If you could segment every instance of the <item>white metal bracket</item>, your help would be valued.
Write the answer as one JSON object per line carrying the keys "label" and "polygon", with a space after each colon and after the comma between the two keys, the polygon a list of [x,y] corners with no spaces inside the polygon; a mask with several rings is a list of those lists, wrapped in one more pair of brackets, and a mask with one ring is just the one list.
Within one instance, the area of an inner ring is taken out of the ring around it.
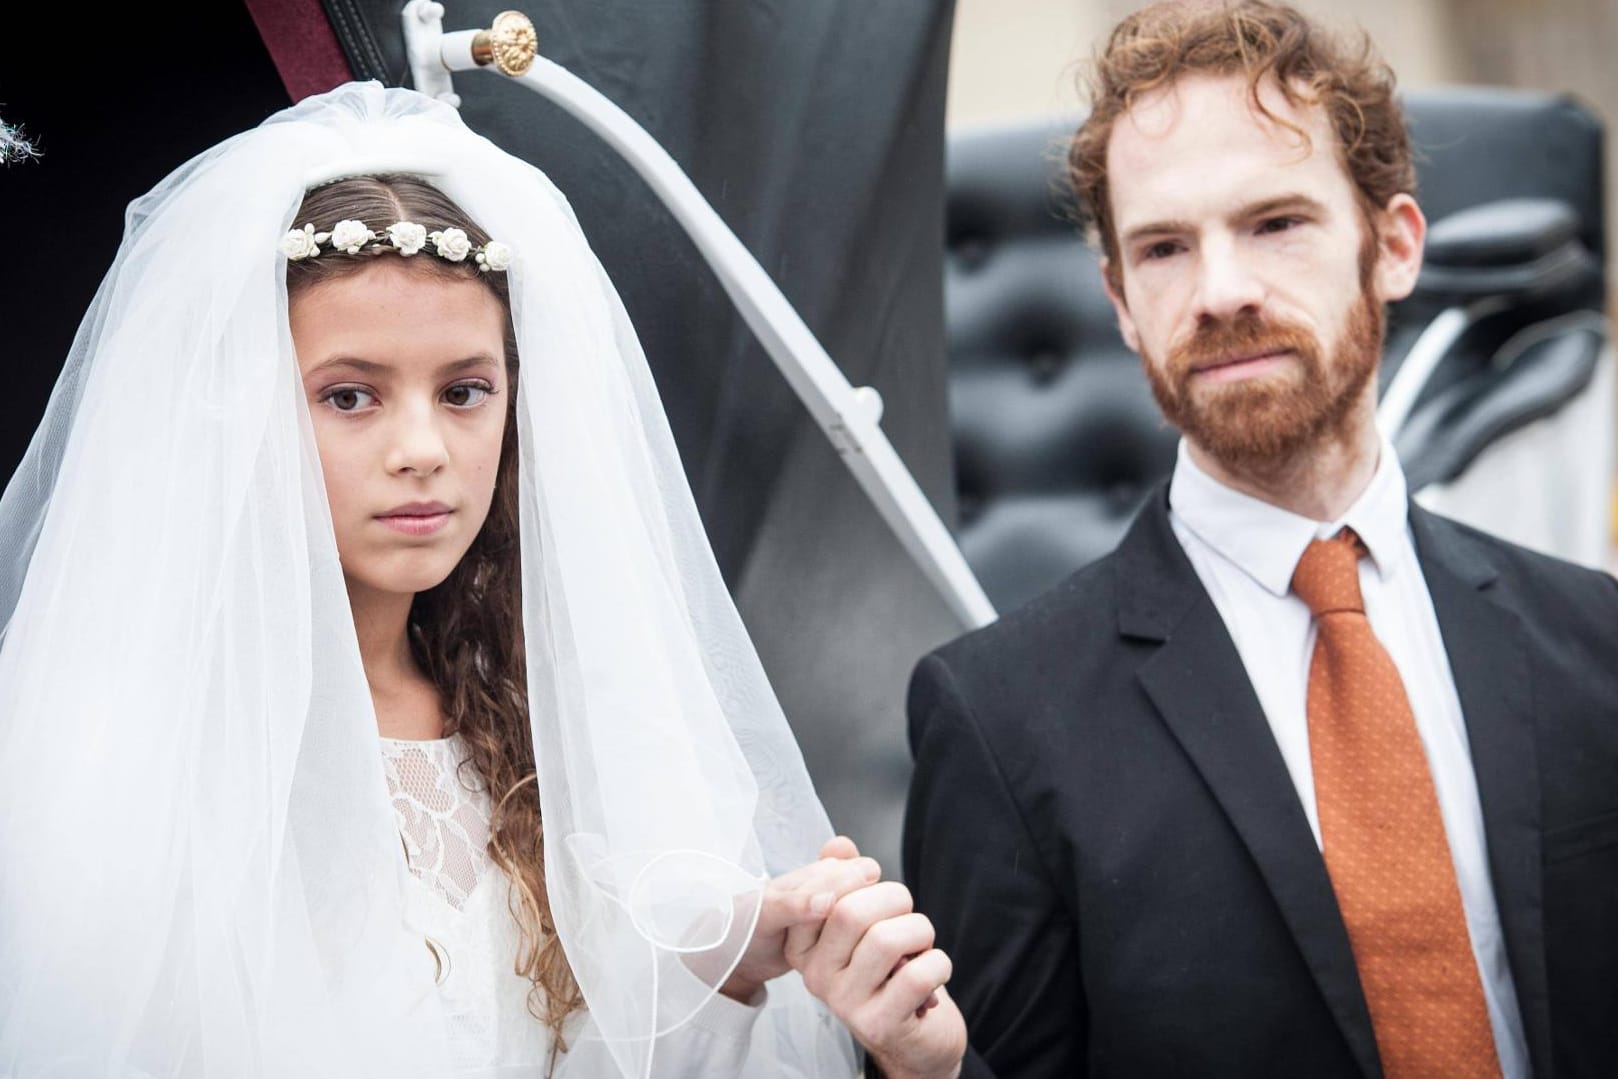
{"label": "white metal bracket", "polygon": [[884,408],[874,387],[853,388],[775,284],[663,147],[612,101],[563,68],[537,55],[537,37],[530,22],[517,12],[502,12],[488,31],[443,32],[444,6],[436,0],[411,0],[403,9],[404,30],[415,88],[459,107],[451,73],[488,66],[506,75],[563,108],[620,153],[664,203],[694,243],[749,326],[901,543],[964,625],[977,628],[994,620],[996,613],[956,543],[878,425]]}
{"label": "white metal bracket", "polygon": [[407,52],[414,88],[420,92],[458,108],[461,100],[454,90],[450,69],[442,61],[442,20],[446,9],[436,0],[410,0],[403,9],[402,18]]}

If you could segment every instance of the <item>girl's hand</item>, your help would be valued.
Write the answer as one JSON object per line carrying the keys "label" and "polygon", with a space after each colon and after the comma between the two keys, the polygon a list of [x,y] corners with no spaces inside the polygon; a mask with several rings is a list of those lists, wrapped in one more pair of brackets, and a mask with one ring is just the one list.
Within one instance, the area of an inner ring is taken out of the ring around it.
{"label": "girl's hand", "polygon": [[798,928],[814,933],[830,913],[840,897],[878,881],[881,869],[873,859],[861,857],[853,841],[839,835],[825,844],[819,860],[770,880],[766,887],[754,934],[734,972],[720,990],[726,995],[744,1003],[752,1002],[767,981],[792,969],[786,954],[789,934]]}

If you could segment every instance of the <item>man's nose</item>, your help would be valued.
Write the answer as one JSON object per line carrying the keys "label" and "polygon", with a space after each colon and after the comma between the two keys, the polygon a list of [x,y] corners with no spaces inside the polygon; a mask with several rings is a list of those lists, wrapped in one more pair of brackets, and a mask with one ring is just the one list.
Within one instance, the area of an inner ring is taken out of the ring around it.
{"label": "man's nose", "polygon": [[1265,300],[1266,290],[1262,280],[1250,262],[1227,237],[1204,242],[1201,249],[1197,301],[1198,321],[1228,322],[1241,315],[1257,313]]}
{"label": "man's nose", "polygon": [[390,433],[390,440],[384,465],[391,474],[431,475],[447,463],[448,455],[446,442],[438,426],[435,410],[430,405],[410,405],[397,412]]}

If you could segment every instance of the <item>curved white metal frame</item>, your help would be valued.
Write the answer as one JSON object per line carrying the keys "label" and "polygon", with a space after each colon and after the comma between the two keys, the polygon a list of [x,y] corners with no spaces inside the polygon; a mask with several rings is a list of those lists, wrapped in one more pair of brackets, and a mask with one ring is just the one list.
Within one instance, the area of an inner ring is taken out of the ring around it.
{"label": "curved white metal frame", "polygon": [[1383,394],[1377,409],[1377,421],[1380,431],[1390,440],[1395,439],[1407,420],[1418,398],[1440,363],[1468,328],[1480,320],[1509,305],[1498,297],[1490,297],[1470,304],[1446,308],[1434,318],[1413,343]]}
{"label": "curved white metal frame", "polygon": [[[663,147],[609,99],[558,65],[539,57],[518,81],[565,109],[620,153],[669,208],[713,270],[725,291],[896,536],[965,626],[974,628],[994,621],[996,612],[948,531],[879,426],[882,399],[872,387],[852,387],[782,293]],[[475,68],[469,43],[475,31],[442,32],[443,5],[432,0],[411,0],[402,13],[415,88],[458,106],[450,73]]]}

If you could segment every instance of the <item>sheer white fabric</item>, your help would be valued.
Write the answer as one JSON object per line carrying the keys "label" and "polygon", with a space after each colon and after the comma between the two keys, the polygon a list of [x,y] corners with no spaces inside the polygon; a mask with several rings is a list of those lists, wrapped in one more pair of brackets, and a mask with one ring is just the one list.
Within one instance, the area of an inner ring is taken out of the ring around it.
{"label": "sheer white fabric", "polygon": [[547,1064],[551,1051],[547,1029],[526,1010],[531,982],[512,969],[520,935],[509,911],[507,878],[486,853],[493,802],[472,769],[460,767],[469,758],[463,740],[453,737],[428,741],[381,739],[381,756],[406,862],[415,883],[406,894],[405,921],[421,937],[421,960],[428,965],[445,1020],[451,1062],[460,1075],[502,1066]]}
{"label": "sheer white fabric", "polygon": [[[415,883],[406,896],[406,923],[422,936],[424,962],[431,962],[436,993],[444,1014],[452,1064],[458,1077],[483,1079],[546,1075],[554,1079],[586,1079],[601,1074],[602,1060],[588,1041],[576,1052],[563,1051],[552,1065],[554,1045],[549,1030],[529,1011],[530,980],[513,970],[520,934],[510,911],[508,878],[489,856],[486,846],[493,803],[473,770],[462,766],[469,756],[463,740],[453,736],[435,740],[380,739],[384,768],[407,862]],[[654,1074],[671,1077],[740,1077],[753,1025],[761,1010],[717,996],[660,1045]],[[588,1027],[587,1015],[572,1016],[564,1028],[564,1045],[571,1045]]]}
{"label": "sheer white fabric", "polygon": [[[310,99],[187,163],[130,208],[121,249],[79,331],[41,426],[0,508],[0,1075],[446,1076],[455,1067],[443,1004],[415,918],[419,889],[403,857],[288,328],[281,238],[308,184],[354,173],[400,171],[427,177],[516,253],[509,275],[522,368],[517,393],[524,627],[550,904],[589,1008],[568,1055],[584,1075],[661,1075],[670,1039],[693,1038],[750,935],[764,879],[813,858],[830,831],[792,738],[713,562],[635,332],[562,197],[542,174],[467,130],[453,109],[414,93],[363,84]],[[852,1043],[794,977],[776,980],[745,1045],[744,1075],[851,1075]]]}
{"label": "sheer white fabric", "polygon": [[459,735],[427,741],[381,738],[384,772],[411,874],[453,909],[461,910],[493,862],[487,852],[493,803],[474,768],[462,766],[470,755]]}

